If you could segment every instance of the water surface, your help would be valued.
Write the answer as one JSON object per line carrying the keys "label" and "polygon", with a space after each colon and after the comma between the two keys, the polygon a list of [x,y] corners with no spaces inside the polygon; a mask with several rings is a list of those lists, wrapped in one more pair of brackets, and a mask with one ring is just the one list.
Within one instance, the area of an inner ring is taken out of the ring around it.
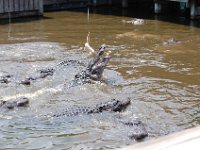
{"label": "water surface", "polygon": [[[34,82],[31,86],[19,85],[15,83],[3,84],[0,85],[0,99],[5,100],[22,96],[30,97],[30,105],[26,108],[15,109],[11,111],[1,110],[0,115],[0,144],[2,149],[112,149],[126,146],[137,142],[128,138],[127,134],[129,129],[118,122],[121,120],[131,120],[137,119],[143,121],[149,133],[147,140],[159,137],[174,132],[199,125],[200,89],[200,65],[199,61],[200,55],[200,28],[167,21],[157,20],[153,18],[146,18],[144,25],[123,24],[122,20],[130,20],[133,18],[120,15],[106,15],[96,14],[91,12],[89,17],[86,9],[85,12],[72,12],[68,11],[45,13],[43,19],[26,19],[8,24],[0,24],[0,75],[9,74],[13,75],[15,81],[20,80],[34,73],[39,69],[55,66],[65,60],[79,60],[81,64],[75,64],[71,66],[61,66],[57,68],[54,75]],[[88,53],[83,51],[83,47],[86,40],[87,32],[91,32],[91,44],[96,50],[103,43],[107,44],[107,49],[112,51],[112,58],[104,73],[104,79],[107,83],[91,84],[87,84],[70,88],[63,88],[63,85],[70,82],[76,73],[85,68],[85,65],[93,58]],[[117,98],[121,100],[125,99],[131,97],[131,104],[124,112],[118,113],[113,113],[105,112],[100,114],[72,117],[50,118],[46,116],[49,114],[60,112],[73,105],[94,105],[98,103],[107,101],[113,98]],[[180,43],[169,45],[163,45],[163,42],[172,38],[177,39]]]}

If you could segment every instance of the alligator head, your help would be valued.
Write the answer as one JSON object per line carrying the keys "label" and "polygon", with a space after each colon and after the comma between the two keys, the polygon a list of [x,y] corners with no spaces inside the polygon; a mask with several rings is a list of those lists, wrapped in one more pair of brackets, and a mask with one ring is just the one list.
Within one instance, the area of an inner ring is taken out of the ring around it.
{"label": "alligator head", "polygon": [[104,57],[100,63],[92,67],[89,73],[89,76],[91,79],[96,81],[101,80],[103,72],[111,57],[107,56],[109,57]]}
{"label": "alligator head", "polygon": [[102,76],[103,72],[111,57],[110,56],[111,51],[106,52],[106,56],[102,57],[101,57],[104,53],[105,45],[102,45],[99,50],[97,54],[95,59],[89,63],[89,64],[86,69],[87,70],[82,71],[79,73],[75,75],[75,79],[73,81],[71,85],[70,83],[70,87],[81,84],[88,83],[94,83],[94,81],[100,81],[102,80]]}
{"label": "alligator head", "polygon": [[118,111],[119,112],[127,108],[127,107],[131,102],[132,101],[128,98],[127,100],[121,101],[117,100],[117,101],[114,106],[114,107],[111,108],[111,110],[115,112]]}
{"label": "alligator head", "polygon": [[10,82],[10,78],[13,76],[9,75],[3,75],[5,76],[0,76],[0,83],[4,83],[8,84]]}
{"label": "alligator head", "polygon": [[112,111],[117,112],[117,111],[119,112],[127,108],[127,107],[131,102],[131,100],[129,99],[123,101],[115,100],[117,99],[112,99],[112,100],[105,103],[100,104],[96,105],[97,106],[88,113],[98,113],[104,111]]}
{"label": "alligator head", "polygon": [[24,107],[28,105],[29,101],[29,99],[25,97],[19,97],[19,98],[7,100],[8,101],[3,101],[0,103],[0,107],[6,108],[9,109],[13,109],[15,107]]}
{"label": "alligator head", "polygon": [[144,138],[148,136],[148,133],[146,129],[144,124],[140,121],[136,120],[131,120],[133,121],[123,122],[124,121],[120,122],[130,127],[130,132],[129,130],[128,136],[132,139],[138,140],[142,140]]}

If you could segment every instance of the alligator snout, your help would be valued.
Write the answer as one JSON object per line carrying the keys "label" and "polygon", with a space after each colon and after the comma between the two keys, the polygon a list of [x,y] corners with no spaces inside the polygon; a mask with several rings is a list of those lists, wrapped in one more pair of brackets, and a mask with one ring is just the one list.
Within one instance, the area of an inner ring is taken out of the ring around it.
{"label": "alligator snout", "polygon": [[131,101],[129,98],[127,100],[121,101],[117,101],[116,105],[112,107],[112,111],[117,112],[118,111],[119,112],[127,108],[128,105],[130,105]]}
{"label": "alligator snout", "polygon": [[148,136],[148,133],[146,129],[144,124],[140,121],[134,120],[126,122],[122,122],[123,124],[129,126],[130,130],[128,134],[129,138],[137,140],[140,140]]}
{"label": "alligator snout", "polygon": [[7,108],[8,109],[12,109],[16,107],[26,107],[29,103],[29,99],[25,97],[19,97],[19,98],[7,100],[8,101],[3,101],[0,103],[0,107]]}

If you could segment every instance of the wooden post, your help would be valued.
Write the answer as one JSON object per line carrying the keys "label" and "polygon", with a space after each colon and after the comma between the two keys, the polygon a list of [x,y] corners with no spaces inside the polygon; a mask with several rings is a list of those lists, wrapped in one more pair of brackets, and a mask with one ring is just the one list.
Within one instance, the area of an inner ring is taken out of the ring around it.
{"label": "wooden post", "polygon": [[96,8],[97,4],[97,0],[93,0],[93,6],[95,6]]}
{"label": "wooden post", "polygon": [[154,13],[158,14],[161,13],[162,5],[161,7],[161,2],[157,0],[155,0],[154,3]]}
{"label": "wooden post", "polygon": [[196,17],[196,9],[197,5],[196,7],[197,4],[195,0],[191,0],[190,3],[190,17],[191,19],[195,19]]}
{"label": "wooden post", "polygon": [[183,11],[184,11],[186,7],[186,3],[184,2],[180,2],[179,5],[180,3],[179,7],[180,5],[180,10]]}
{"label": "wooden post", "polygon": [[41,15],[43,14],[43,0],[0,0],[0,18],[10,18],[11,15],[11,13],[13,18],[16,17],[30,16]]}
{"label": "wooden post", "polygon": [[4,0],[0,0],[0,13],[3,13],[4,12],[3,1]]}
{"label": "wooden post", "polygon": [[9,11],[9,1],[7,0],[8,1],[4,1],[4,13],[8,13]]}
{"label": "wooden post", "polygon": [[128,0],[122,0],[122,8],[127,8],[128,6]]}
{"label": "wooden post", "polygon": [[30,10],[34,10],[33,1],[34,0],[29,0],[29,8]]}
{"label": "wooden post", "polygon": [[19,12],[20,10],[19,1],[14,1],[14,10],[15,12]]}
{"label": "wooden post", "polygon": [[112,5],[112,0],[108,0],[108,5]]}
{"label": "wooden post", "polygon": [[9,4],[9,12],[13,12],[14,10],[14,0],[8,0]]}
{"label": "wooden post", "polygon": [[181,2],[180,0],[179,5],[179,9],[180,15],[185,15],[186,13],[186,8],[187,2]]}
{"label": "wooden post", "polygon": [[39,0],[39,14],[42,15],[44,11],[43,6],[43,0]]}
{"label": "wooden post", "polygon": [[34,0],[33,5],[34,5],[34,9],[37,10],[39,9],[39,0]]}
{"label": "wooden post", "polygon": [[25,3],[25,11],[28,11],[29,9],[29,5],[28,0],[26,0]]}
{"label": "wooden post", "polygon": [[20,7],[19,11],[24,11],[24,4],[25,6],[24,1],[20,0],[19,3],[19,7]]}

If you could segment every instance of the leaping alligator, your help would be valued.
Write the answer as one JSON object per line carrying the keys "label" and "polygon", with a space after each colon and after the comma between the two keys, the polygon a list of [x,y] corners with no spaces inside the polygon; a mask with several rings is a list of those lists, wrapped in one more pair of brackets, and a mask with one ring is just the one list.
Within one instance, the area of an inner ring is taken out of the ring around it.
{"label": "leaping alligator", "polygon": [[106,52],[106,54],[104,57],[104,51],[106,47],[106,46],[104,43],[99,49],[97,53],[95,58],[89,63],[85,70],[81,71],[80,73],[76,74],[74,80],[71,82],[69,87],[71,87],[82,84],[88,83],[92,83],[96,81],[100,81],[102,80],[102,76],[103,72],[111,57],[110,56],[111,51]]}
{"label": "leaping alligator", "polygon": [[[59,117],[63,116],[70,117],[75,116],[82,115],[86,114],[87,115],[91,114],[100,113],[104,111],[116,112],[120,112],[125,109],[131,103],[130,99],[124,100],[125,101],[121,101],[114,99],[111,100],[107,102],[98,104],[93,107],[85,106],[79,107],[75,107],[67,108],[64,112],[57,114],[51,115],[51,117]],[[123,124],[130,127],[130,131],[129,131],[128,135],[130,138],[134,138],[136,140],[140,140],[148,136],[148,133],[143,123],[140,121],[132,120],[134,121],[118,121]]]}

